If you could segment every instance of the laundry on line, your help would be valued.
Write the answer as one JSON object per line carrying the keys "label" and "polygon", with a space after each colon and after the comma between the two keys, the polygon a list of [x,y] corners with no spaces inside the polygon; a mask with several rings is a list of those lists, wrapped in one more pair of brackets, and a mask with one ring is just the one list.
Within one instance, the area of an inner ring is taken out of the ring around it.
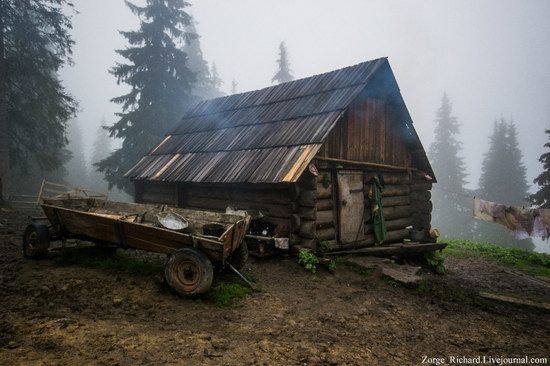
{"label": "laundry on line", "polygon": [[540,237],[547,240],[550,236],[550,209],[520,208],[501,204],[476,198],[474,198],[473,206],[473,217],[485,221],[498,223],[506,227],[513,232],[516,239],[525,239],[531,237]]}

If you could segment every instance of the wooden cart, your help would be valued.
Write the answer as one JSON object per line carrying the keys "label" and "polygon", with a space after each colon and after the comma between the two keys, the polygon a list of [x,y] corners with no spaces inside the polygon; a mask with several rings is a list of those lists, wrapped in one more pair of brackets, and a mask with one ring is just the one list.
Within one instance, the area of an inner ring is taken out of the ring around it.
{"label": "wooden cart", "polygon": [[[24,232],[23,243],[24,255],[29,258],[38,258],[46,255],[51,241],[71,239],[80,239],[102,244],[116,245],[122,248],[133,248],[168,255],[165,268],[165,276],[168,284],[180,294],[186,297],[193,297],[204,293],[210,288],[213,277],[213,263],[218,267],[222,268],[228,264],[238,269],[244,265],[248,256],[247,246],[243,243],[250,217],[213,212],[174,208],[163,205],[139,204],[115,202],[99,198],[65,197],[58,198],[41,198],[40,204],[47,218],[33,219]],[[170,212],[185,218],[189,225],[185,232],[181,232],[159,227],[158,220],[159,214]],[[220,229],[218,233],[209,235],[203,234],[203,227],[213,225]]]}

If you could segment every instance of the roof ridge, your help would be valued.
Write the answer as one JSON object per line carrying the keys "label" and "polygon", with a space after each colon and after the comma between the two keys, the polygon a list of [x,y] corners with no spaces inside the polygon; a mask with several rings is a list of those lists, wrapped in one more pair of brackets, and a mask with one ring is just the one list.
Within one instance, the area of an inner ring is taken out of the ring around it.
{"label": "roof ridge", "polygon": [[[306,77],[258,89],[251,90],[244,92],[220,97],[199,101],[189,109],[187,113],[185,113],[182,119],[192,118],[197,116],[208,115],[236,109],[241,109],[256,106],[265,105],[277,102],[277,101],[242,107],[237,107],[210,113],[206,113],[194,112],[198,109],[203,106],[214,102],[219,103],[223,100],[228,100],[232,98],[242,98],[243,95],[262,92],[272,88],[279,88],[300,82],[309,79],[320,77],[328,74],[360,67],[361,66],[370,63],[374,63],[382,61],[387,61],[388,57],[381,57],[376,59],[365,61],[358,64],[337,69],[318,74],[311,75]],[[291,100],[307,96],[314,95],[329,91],[369,83],[366,80],[365,82],[350,84],[336,88],[328,89],[320,92],[303,95],[299,97],[277,100],[280,101]]]}

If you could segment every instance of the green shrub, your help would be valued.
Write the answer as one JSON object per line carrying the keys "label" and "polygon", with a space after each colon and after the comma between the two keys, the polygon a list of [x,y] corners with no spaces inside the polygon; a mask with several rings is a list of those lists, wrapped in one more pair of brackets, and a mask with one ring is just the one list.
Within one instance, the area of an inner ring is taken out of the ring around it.
{"label": "green shrub", "polygon": [[315,254],[308,250],[302,249],[299,253],[299,264],[302,264],[306,270],[310,271],[312,273],[316,273],[316,267],[319,262],[318,258]]}
{"label": "green shrub", "polygon": [[442,251],[433,251],[429,252],[425,252],[424,254],[424,258],[426,262],[430,269],[439,274],[444,274],[446,270],[444,264],[445,259],[445,255],[440,252]]}

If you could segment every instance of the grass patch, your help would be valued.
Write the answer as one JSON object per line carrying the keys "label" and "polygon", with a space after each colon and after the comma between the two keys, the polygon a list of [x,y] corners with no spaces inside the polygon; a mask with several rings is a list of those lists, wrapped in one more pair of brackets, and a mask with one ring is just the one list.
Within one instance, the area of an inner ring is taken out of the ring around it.
{"label": "grass patch", "polygon": [[500,264],[517,268],[533,275],[550,277],[550,255],[542,253],[531,252],[521,249],[501,247],[490,243],[476,242],[464,240],[447,240],[448,245],[445,251],[446,254],[454,256],[462,256],[470,254],[479,255],[494,260]]}
{"label": "grass patch", "polygon": [[120,251],[112,252],[110,248],[90,247],[83,247],[79,248],[66,248],[53,258],[53,262],[59,266],[80,266],[106,269],[133,274],[146,275],[162,274],[164,269],[164,263],[160,260],[142,260],[134,257],[128,253]]}
{"label": "grass patch", "polygon": [[210,289],[208,297],[213,301],[216,306],[223,307],[227,307],[233,305],[235,300],[243,298],[253,292],[251,288],[241,285],[237,283],[230,283],[222,282],[215,286]]}

